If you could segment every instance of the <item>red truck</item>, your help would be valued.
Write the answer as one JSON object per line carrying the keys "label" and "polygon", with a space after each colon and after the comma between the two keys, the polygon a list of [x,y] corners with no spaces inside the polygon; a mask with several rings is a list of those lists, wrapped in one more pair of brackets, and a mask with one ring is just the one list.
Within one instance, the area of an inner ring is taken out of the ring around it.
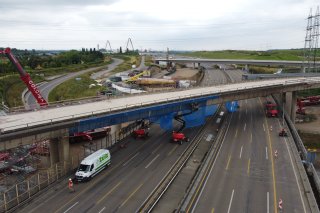
{"label": "red truck", "polygon": [[278,117],[278,112],[277,105],[273,103],[268,101],[266,104],[266,113],[267,117]]}

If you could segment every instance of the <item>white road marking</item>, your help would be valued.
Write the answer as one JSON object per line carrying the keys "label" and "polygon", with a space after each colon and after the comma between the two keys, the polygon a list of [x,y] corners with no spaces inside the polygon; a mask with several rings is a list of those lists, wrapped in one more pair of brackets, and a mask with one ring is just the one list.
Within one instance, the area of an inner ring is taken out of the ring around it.
{"label": "white road marking", "polygon": [[269,210],[269,204],[270,206],[269,201],[269,192],[267,192],[267,213],[271,212]]}
{"label": "white road marking", "polygon": [[104,211],[106,207],[104,207],[98,212],[100,213]]}
{"label": "white road marking", "polygon": [[63,212],[65,213],[69,211],[70,210],[80,202],[77,202],[74,204],[65,211]]}
{"label": "white road marking", "polygon": [[232,202],[234,194],[234,189],[233,189],[231,197],[229,204],[228,210],[227,213],[230,213],[231,207]]}
{"label": "white road marking", "polygon": [[263,123],[263,129],[265,132],[265,127]]}
{"label": "white road marking", "polygon": [[246,129],[246,122],[244,126],[244,132]]}
{"label": "white road marking", "polygon": [[239,158],[240,156],[240,160],[242,155],[243,146],[241,146],[240,154]]}
{"label": "white road marking", "polygon": [[231,122],[232,119],[234,114],[231,114],[231,118],[229,124],[228,124],[226,132],[225,131],[224,136],[221,144],[218,151],[217,156],[214,161],[211,168],[210,169],[209,173],[204,183],[203,187],[202,187],[198,197],[192,209],[191,213],[194,213],[195,209],[195,208],[197,205],[201,196],[206,185],[208,180],[211,175],[213,169],[215,165],[216,161],[218,158],[220,154],[221,148],[223,145],[224,144],[227,133],[228,133]]}
{"label": "white road marking", "polygon": [[134,156],[130,158],[127,162],[122,165],[125,166],[133,159],[140,153],[138,151]]}
{"label": "white road marking", "polygon": [[268,150],[266,146],[266,160],[268,160]]}
{"label": "white road marking", "polygon": [[151,161],[145,168],[147,169],[159,156],[159,154],[152,160]]}
{"label": "white road marking", "polygon": [[[303,208],[304,212],[305,213],[306,213],[306,209],[302,195],[300,186],[298,180],[295,168],[293,162],[291,154],[289,150],[289,148],[288,143],[286,138],[284,138],[287,150],[288,151],[291,164],[291,166],[292,166],[295,177],[299,192],[301,201],[302,203]],[[281,126],[279,119],[278,121],[280,126]]]}

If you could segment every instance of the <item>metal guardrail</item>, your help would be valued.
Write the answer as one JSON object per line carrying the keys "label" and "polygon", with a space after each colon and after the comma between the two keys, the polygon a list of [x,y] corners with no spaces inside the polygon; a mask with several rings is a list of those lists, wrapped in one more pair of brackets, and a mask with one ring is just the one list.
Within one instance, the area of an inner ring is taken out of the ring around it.
{"label": "metal guardrail", "polygon": [[[196,137],[188,147],[170,169],[160,182],[147,198],[139,208],[136,212],[151,212],[154,207],[158,202],[171,184],[180,172],[181,170],[189,159],[190,157],[198,146],[205,132],[203,131],[207,125],[204,125],[198,132]],[[212,116],[207,123],[210,123],[214,118],[214,116]]]}
{"label": "metal guardrail", "polygon": [[[217,95],[234,91],[234,90],[255,89],[263,87],[274,86],[279,86],[284,84],[271,84],[267,83],[268,84],[263,84],[248,86],[242,86],[235,89],[219,90],[219,86],[214,87],[217,90],[198,93],[187,95],[182,95],[177,97],[171,98],[167,98],[150,101],[142,102],[134,104],[129,104],[122,106],[100,110],[92,111],[60,117],[52,119],[45,120],[34,122],[18,125],[9,126],[1,129],[2,134],[11,129],[23,129],[28,128],[32,126],[37,126],[45,124],[49,124],[58,123],[62,121],[68,121],[77,120],[89,116],[93,116],[98,115],[102,113],[106,113],[115,112],[119,110],[126,110],[138,107],[146,106],[150,104],[158,104],[184,100],[208,95]],[[304,78],[296,80],[289,80],[285,82],[284,85],[297,84],[301,84],[310,83],[308,79]],[[320,83],[320,78],[318,78],[316,82],[314,78],[311,82],[312,83]],[[185,91],[188,89],[181,89],[180,91]],[[201,88],[207,88],[205,87],[198,87]],[[231,84],[237,84],[236,82]],[[150,95],[148,94],[142,94],[145,95]],[[117,97],[112,99],[119,98]]]}
{"label": "metal guardrail", "polygon": [[221,147],[224,138],[226,133],[227,128],[230,123],[231,116],[229,115],[227,119],[228,120],[225,120],[220,128],[219,132],[214,141],[211,145],[200,167],[194,177],[188,188],[177,209],[180,210],[177,212],[188,212],[187,209],[191,208],[194,203],[194,202],[199,195],[198,192],[201,190],[197,190],[198,188],[203,187],[204,182],[200,180],[202,180],[208,175],[211,168],[211,166],[210,166],[215,160]]}
{"label": "metal guardrail", "polygon": [[[313,164],[311,162],[307,162],[307,153],[308,153],[304,145],[302,140],[289,116],[285,110],[284,113],[284,117],[293,139],[300,156],[299,156],[302,161],[306,167],[306,172],[310,175],[311,173],[311,181],[312,181],[315,188],[315,189],[312,190],[316,190],[316,194],[320,195],[320,180],[319,176],[318,176]],[[280,104],[279,103],[278,99],[273,96],[273,98],[280,107],[281,111],[282,114],[283,110]],[[320,198],[317,198],[315,194],[315,198],[318,205],[318,211],[320,208]],[[309,197],[309,199],[313,199],[311,198]]]}

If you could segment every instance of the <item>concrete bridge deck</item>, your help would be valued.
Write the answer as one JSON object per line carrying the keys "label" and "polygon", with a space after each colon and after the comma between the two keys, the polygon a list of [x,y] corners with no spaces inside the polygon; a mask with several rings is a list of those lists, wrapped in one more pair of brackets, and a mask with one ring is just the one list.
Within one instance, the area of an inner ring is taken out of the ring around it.
{"label": "concrete bridge deck", "polygon": [[301,78],[279,79],[244,82],[207,87],[194,88],[190,89],[161,93],[129,96],[80,105],[60,107],[61,108],[43,109],[36,111],[17,114],[13,114],[1,117],[0,124],[1,133],[3,136],[7,132],[12,132],[21,129],[25,129],[34,126],[45,125],[49,125],[69,120],[77,120],[95,116],[117,112],[127,109],[132,109],[147,106],[161,104],[211,95],[217,95],[222,97],[211,103],[213,104],[222,103],[229,100],[238,100],[268,95],[274,93],[294,91],[320,87],[320,77],[312,77],[308,78]]}

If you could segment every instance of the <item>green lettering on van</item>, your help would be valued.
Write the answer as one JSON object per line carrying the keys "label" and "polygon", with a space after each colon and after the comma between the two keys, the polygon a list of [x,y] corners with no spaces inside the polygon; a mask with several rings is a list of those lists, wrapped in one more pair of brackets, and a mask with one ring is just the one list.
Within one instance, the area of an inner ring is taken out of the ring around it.
{"label": "green lettering on van", "polygon": [[99,161],[101,162],[108,158],[108,154],[107,153],[103,155],[104,156],[99,157]]}

